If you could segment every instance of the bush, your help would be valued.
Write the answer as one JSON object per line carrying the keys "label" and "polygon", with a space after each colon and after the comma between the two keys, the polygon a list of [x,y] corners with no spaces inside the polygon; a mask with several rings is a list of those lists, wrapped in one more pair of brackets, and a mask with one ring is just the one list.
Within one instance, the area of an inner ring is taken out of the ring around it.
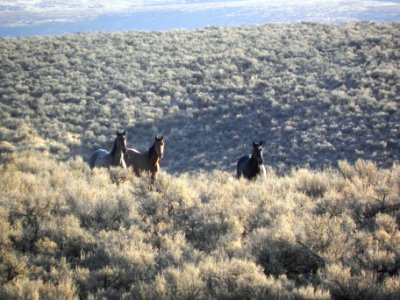
{"label": "bush", "polygon": [[0,186],[3,196],[0,205],[0,255],[1,297],[18,298],[28,294],[38,298],[121,298],[202,299],[206,298],[253,299],[277,298],[326,299],[333,297],[355,299],[367,297],[382,298],[396,297],[399,293],[398,275],[400,264],[398,231],[398,166],[388,169],[380,169],[367,162],[359,162],[355,165],[342,164],[341,169],[348,168],[345,176],[330,168],[322,171],[296,170],[285,176],[279,176],[269,170],[268,179],[251,182],[236,179],[229,173],[221,172],[173,175],[161,171],[153,185],[150,176],[144,175],[139,178],[127,172],[123,182],[114,183],[111,177],[117,170],[90,170],[82,159],[74,158],[64,163],[33,153],[27,155],[15,153],[7,158],[0,171]]}

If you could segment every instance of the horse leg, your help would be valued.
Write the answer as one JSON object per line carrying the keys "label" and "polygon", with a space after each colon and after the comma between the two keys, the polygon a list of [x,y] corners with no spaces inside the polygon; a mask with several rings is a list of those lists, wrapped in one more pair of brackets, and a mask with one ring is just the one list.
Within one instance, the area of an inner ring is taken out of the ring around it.
{"label": "horse leg", "polygon": [[134,167],[133,166],[133,171],[136,176],[139,177],[140,177],[140,170],[138,168]]}
{"label": "horse leg", "polygon": [[153,184],[156,178],[156,176],[159,170],[159,165],[157,162],[154,166],[152,171],[151,172],[151,176],[152,182]]}
{"label": "horse leg", "polygon": [[156,172],[151,172],[151,184],[154,184],[156,179]]}

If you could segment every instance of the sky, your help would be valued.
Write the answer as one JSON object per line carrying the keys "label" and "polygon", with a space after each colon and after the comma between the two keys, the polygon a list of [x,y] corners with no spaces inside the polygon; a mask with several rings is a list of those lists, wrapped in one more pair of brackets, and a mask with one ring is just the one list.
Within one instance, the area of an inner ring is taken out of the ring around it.
{"label": "sky", "polygon": [[73,32],[98,31],[115,32],[131,30],[147,30],[196,29],[213,26],[261,25],[271,23],[293,23],[305,21],[313,22],[338,23],[357,21],[400,22],[400,0],[296,0],[188,0],[93,0],[0,0],[0,36],[58,35]]}

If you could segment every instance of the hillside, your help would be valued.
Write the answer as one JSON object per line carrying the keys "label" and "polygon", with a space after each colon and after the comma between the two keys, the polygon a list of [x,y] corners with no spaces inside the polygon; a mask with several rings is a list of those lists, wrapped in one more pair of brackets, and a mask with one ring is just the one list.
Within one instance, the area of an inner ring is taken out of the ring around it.
{"label": "hillside", "polygon": [[[303,23],[295,25],[274,25],[226,29],[212,28],[197,31],[102,33],[0,40],[0,299],[383,299],[400,299],[400,172],[399,161],[400,109],[400,24],[354,23],[339,26]],[[145,150],[159,132],[165,134],[166,143],[161,172],[154,183],[147,176],[135,177],[130,171],[116,168],[90,170],[86,160],[92,151],[99,147],[111,149],[117,128],[128,131],[129,146]],[[250,182],[233,177],[237,158],[250,151],[251,141],[264,139],[267,179]]]}
{"label": "hillside", "polygon": [[116,129],[127,129],[129,146],[144,150],[148,148],[155,134],[164,133],[167,140],[165,157],[161,166],[170,173],[198,170],[211,170],[218,169],[233,172],[238,157],[249,152],[252,140],[266,140],[265,155],[266,164],[279,172],[302,166],[317,168],[337,165],[337,161],[345,159],[352,163],[359,159],[374,160],[379,167],[389,167],[399,159],[400,32],[400,24],[359,23],[342,25],[328,25],[305,23],[294,25],[274,25],[223,29],[215,28],[193,31],[151,32],[129,32],[117,34],[90,33],[52,37],[39,37],[0,40],[0,152],[20,151],[32,147],[49,152],[57,159],[66,159],[78,155],[87,158],[91,151],[99,147],[110,150]]}

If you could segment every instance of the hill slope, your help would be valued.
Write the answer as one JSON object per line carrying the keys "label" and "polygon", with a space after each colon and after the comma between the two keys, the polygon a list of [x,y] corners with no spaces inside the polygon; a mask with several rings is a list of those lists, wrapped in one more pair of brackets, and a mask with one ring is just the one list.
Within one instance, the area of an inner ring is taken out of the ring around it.
{"label": "hill slope", "polygon": [[[304,23],[296,25],[274,25],[226,29],[212,28],[196,31],[151,32],[129,32],[118,34],[93,33],[58,37],[39,37],[0,40],[0,135],[2,151],[20,151],[31,146],[50,151],[57,159],[78,155],[86,157],[97,147],[111,148],[116,129],[127,129],[129,146],[144,150],[149,147],[155,134],[164,132],[167,138],[166,153],[161,165],[170,173],[202,169],[208,170],[217,169],[233,171],[238,157],[248,152],[253,139],[266,141],[265,160],[268,165],[281,172],[299,166],[321,167],[335,164],[340,158],[354,162],[357,158],[374,160],[379,166],[387,167],[399,159],[400,103],[400,24],[357,23],[337,26]],[[26,138],[33,135],[37,136],[34,141]]]}

